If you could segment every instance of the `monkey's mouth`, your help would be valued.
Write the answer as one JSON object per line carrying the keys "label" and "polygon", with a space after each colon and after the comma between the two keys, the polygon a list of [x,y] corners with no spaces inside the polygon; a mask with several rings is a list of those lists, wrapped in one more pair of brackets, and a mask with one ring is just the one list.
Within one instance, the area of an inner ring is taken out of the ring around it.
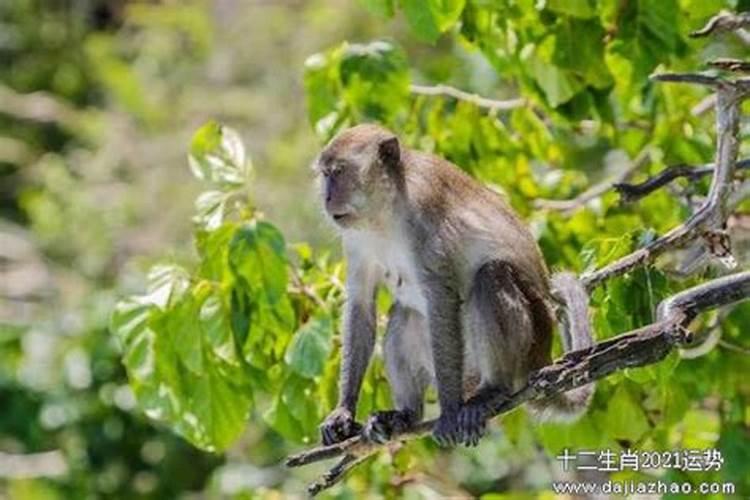
{"label": "monkey's mouth", "polygon": [[332,217],[335,222],[340,224],[344,223],[352,219],[354,215],[350,212],[344,212],[346,213],[341,213],[331,214]]}

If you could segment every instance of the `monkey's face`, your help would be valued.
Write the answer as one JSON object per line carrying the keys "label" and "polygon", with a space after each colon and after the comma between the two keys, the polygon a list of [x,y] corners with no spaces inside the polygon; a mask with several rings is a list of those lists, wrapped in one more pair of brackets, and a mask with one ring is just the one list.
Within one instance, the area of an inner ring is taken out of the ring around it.
{"label": "monkey's face", "polygon": [[321,195],[326,213],[337,226],[344,227],[350,227],[361,221],[363,213],[366,213],[367,205],[367,199],[363,186],[362,172],[358,165],[348,160],[341,158],[331,158],[326,162],[319,167]]}
{"label": "monkey's face", "polygon": [[339,228],[365,228],[377,225],[387,213],[392,197],[393,189],[378,149],[384,138],[390,139],[395,137],[384,129],[371,125],[362,125],[345,131],[340,134],[326,147],[317,159],[314,169],[319,177],[320,191],[322,200],[326,213]]}

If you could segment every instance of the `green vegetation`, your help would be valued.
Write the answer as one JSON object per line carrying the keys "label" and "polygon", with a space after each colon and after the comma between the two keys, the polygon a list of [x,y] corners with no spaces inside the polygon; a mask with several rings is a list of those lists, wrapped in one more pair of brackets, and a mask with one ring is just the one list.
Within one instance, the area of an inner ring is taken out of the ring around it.
{"label": "green vegetation", "polygon": [[[566,213],[541,207],[540,200],[572,198],[594,184],[620,174],[647,151],[651,159],[633,178],[639,181],[671,164],[707,164],[714,158],[713,113],[694,109],[708,94],[700,87],[649,82],[652,72],[704,70],[706,59],[744,56],[745,42],[731,34],[699,41],[687,37],[720,9],[744,10],[743,0],[514,0],[387,0],[284,2],[272,5],[225,1],[154,2],[94,1],[87,8],[54,6],[40,0],[24,0],[0,4],[0,405],[0,450],[20,456],[58,449],[66,465],[64,473],[26,477],[0,476],[0,492],[12,498],[140,497],[169,498],[192,493],[250,498],[301,494],[316,471],[289,471],[278,465],[286,454],[318,442],[317,426],[336,401],[343,269],[334,237],[317,214],[309,164],[318,148],[345,126],[375,120],[398,132],[406,144],[444,156],[505,195],[530,225],[551,268],[588,271],[626,254],[682,222],[690,212],[689,200],[704,194],[708,181],[678,182],[632,204],[623,204],[613,189]],[[330,497],[375,496],[484,495],[488,498],[551,496],[550,480],[560,474],[554,457],[564,450],[670,450],[718,448],[725,462],[718,472],[665,471],[665,481],[732,481],[741,497],[750,494],[750,384],[747,380],[750,308],[746,305],[699,317],[694,330],[710,329],[720,315],[722,343],[693,360],[674,354],[658,365],[625,371],[600,382],[589,413],[573,424],[534,424],[522,409],[502,417],[478,448],[444,452],[425,439],[368,462]],[[651,322],[660,299],[718,273],[714,267],[681,280],[673,272],[680,255],[609,281],[592,294],[595,333],[600,340]],[[380,358],[374,360],[364,384],[358,415],[391,406]],[[495,107],[470,96],[441,93],[435,84],[447,84],[494,99]],[[613,473],[616,480],[648,480],[646,471]],[[384,314],[391,300],[383,291],[378,306]],[[735,255],[744,267],[742,244]]]}

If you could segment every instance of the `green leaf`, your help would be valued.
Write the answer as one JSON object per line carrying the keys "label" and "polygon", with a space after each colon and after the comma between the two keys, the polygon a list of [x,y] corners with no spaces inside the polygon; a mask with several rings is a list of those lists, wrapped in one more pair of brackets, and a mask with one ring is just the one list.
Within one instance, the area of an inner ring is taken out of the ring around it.
{"label": "green leaf", "polygon": [[[641,87],[648,82],[647,77],[658,64],[667,60],[671,56],[680,54],[684,49],[684,43],[681,38],[678,28],[679,24],[675,21],[679,16],[679,8],[676,0],[634,0],[623,4],[622,11],[618,13],[617,22],[617,39],[610,45],[609,50],[620,55],[632,65],[632,73],[627,75],[631,84]],[[612,73],[620,76],[616,68],[610,67]]]}
{"label": "green leaf", "polygon": [[635,401],[627,388],[624,384],[620,384],[613,395],[608,402],[605,420],[607,424],[605,428],[605,432],[614,439],[621,439],[636,442],[644,433],[651,428],[640,404]]}
{"label": "green leaf", "polygon": [[343,85],[343,97],[353,113],[355,121],[372,120],[388,123],[405,107],[409,97],[409,77],[405,54],[399,47],[384,41],[377,41],[364,45],[354,44],[345,46],[341,56],[339,72],[341,84]]}
{"label": "green leaf", "polygon": [[394,0],[359,0],[359,2],[365,6],[369,10],[379,15],[386,17],[393,17],[395,9]]}
{"label": "green leaf", "polygon": [[148,274],[148,294],[142,298],[147,303],[152,304],[163,309],[167,307],[170,301],[179,299],[189,287],[189,275],[185,269],[176,265],[159,264],[151,268]]}
{"label": "green leaf", "polygon": [[218,451],[226,449],[239,437],[245,427],[250,408],[250,399],[245,390],[225,378],[209,363],[207,373],[203,376],[191,379],[193,386],[189,403],[190,411],[194,418],[181,418],[180,427],[186,437],[198,446],[208,451]]}
{"label": "green leaf", "polygon": [[296,373],[305,378],[313,378],[321,374],[332,350],[332,338],[333,332],[331,319],[327,315],[314,317],[302,326],[294,336],[286,352],[285,361]]}
{"label": "green leaf", "polygon": [[408,22],[417,37],[429,42],[435,42],[440,35],[452,27],[460,17],[466,3],[466,0],[400,0],[400,3]]}
{"label": "green leaf", "polygon": [[231,128],[221,125],[214,121],[210,121],[201,127],[194,135],[192,141],[188,158],[191,170],[197,178],[221,186],[230,187],[243,185],[248,180],[250,165],[246,159],[244,146],[238,133]]}
{"label": "green leaf", "polygon": [[237,230],[229,246],[229,258],[230,268],[235,277],[240,278],[243,285],[247,287],[254,300],[263,299],[271,305],[277,304],[286,293],[287,279],[287,267],[285,243],[282,235],[276,227],[269,223],[262,221],[252,221]]}
{"label": "green leaf", "polygon": [[595,17],[597,14],[594,0],[546,0],[546,8],[559,13],[584,19]]}
{"label": "green leaf", "polygon": [[433,11],[425,0],[399,0],[407,20],[415,35],[419,38],[431,43],[435,42],[440,35],[440,31],[437,19]]}

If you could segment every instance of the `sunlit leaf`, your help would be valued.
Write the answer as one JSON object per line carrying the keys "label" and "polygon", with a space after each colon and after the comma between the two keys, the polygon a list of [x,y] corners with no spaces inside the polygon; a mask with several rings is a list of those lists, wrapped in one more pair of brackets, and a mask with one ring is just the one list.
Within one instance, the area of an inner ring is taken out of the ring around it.
{"label": "sunlit leaf", "polygon": [[320,375],[328,359],[332,348],[331,341],[333,333],[331,319],[327,316],[318,316],[310,320],[295,333],[293,339],[286,352],[285,360],[296,373],[303,377],[310,378]]}
{"label": "sunlit leaf", "polygon": [[240,186],[247,182],[250,166],[246,159],[244,147],[238,133],[232,129],[211,120],[200,128],[193,137],[188,158],[191,170],[198,179],[207,181],[220,186]]}

